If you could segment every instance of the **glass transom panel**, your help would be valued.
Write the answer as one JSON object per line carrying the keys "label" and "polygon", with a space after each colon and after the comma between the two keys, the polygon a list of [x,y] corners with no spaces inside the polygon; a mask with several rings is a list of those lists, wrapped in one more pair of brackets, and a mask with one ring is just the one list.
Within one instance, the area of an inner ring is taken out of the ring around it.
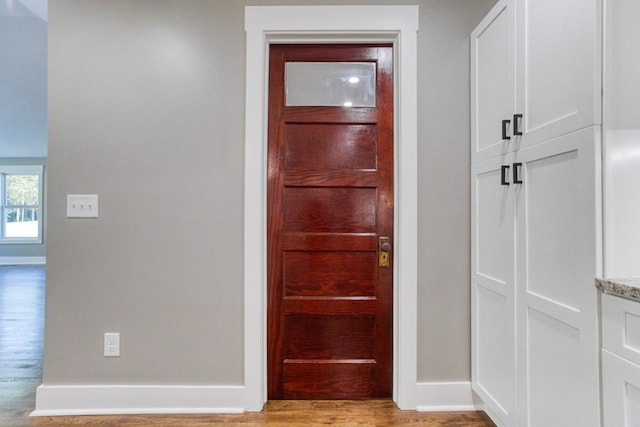
{"label": "glass transom panel", "polygon": [[285,72],[286,106],[329,106],[352,107],[376,107],[376,68],[375,63],[359,62],[286,62]]}

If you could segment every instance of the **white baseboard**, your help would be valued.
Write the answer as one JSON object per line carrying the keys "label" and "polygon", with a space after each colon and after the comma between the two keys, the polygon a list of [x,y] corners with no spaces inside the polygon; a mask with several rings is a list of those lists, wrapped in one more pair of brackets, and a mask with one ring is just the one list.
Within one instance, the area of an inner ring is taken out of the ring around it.
{"label": "white baseboard", "polygon": [[474,402],[473,395],[470,382],[430,382],[426,383],[417,383],[416,410],[426,412],[453,411],[469,411],[482,410]]}
{"label": "white baseboard", "polygon": [[[189,413],[241,413],[245,411],[246,390],[244,386],[174,386],[78,385],[42,385],[37,388],[36,397],[36,407],[30,416],[95,415],[124,414],[166,414]],[[474,403],[470,382],[443,382],[439,383],[417,383],[416,411],[470,411],[483,409]]]}
{"label": "white baseboard", "polygon": [[17,257],[0,257],[0,266],[15,265],[37,265],[46,264],[46,257],[21,257],[15,256]]}
{"label": "white baseboard", "polygon": [[95,415],[130,414],[222,413],[244,413],[245,386],[154,386],[100,385],[96,386],[70,385],[60,386],[40,385],[36,392],[36,407],[30,416]]}

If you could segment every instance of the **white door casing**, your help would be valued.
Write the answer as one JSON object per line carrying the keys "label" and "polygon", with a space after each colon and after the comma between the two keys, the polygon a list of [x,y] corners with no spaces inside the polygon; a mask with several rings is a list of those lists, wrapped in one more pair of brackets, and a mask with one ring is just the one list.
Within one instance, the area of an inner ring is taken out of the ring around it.
{"label": "white door casing", "polygon": [[245,28],[247,36],[246,63],[244,229],[244,333],[245,411],[259,411],[267,400],[266,353],[266,220],[267,86],[269,45],[277,43],[354,43],[381,42],[394,43],[394,94],[395,100],[394,177],[396,200],[395,208],[394,289],[394,400],[401,409],[416,409],[417,383],[417,116],[417,52],[418,6],[247,6],[245,10]]}

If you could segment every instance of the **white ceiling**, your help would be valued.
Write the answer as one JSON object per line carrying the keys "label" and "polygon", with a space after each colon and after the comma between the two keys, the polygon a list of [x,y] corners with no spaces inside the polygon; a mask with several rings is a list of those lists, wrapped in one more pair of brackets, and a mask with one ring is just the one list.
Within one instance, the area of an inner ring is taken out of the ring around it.
{"label": "white ceiling", "polygon": [[47,157],[47,0],[0,0],[0,158],[27,157]]}

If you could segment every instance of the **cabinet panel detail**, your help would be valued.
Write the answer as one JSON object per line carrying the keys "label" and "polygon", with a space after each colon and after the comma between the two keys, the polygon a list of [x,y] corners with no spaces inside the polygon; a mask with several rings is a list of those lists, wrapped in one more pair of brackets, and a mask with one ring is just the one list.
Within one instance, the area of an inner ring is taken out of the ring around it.
{"label": "cabinet panel detail", "polygon": [[477,343],[477,382],[484,392],[494,400],[502,411],[507,412],[505,402],[510,402],[513,397],[513,381],[515,369],[513,358],[513,330],[511,330],[510,320],[513,316],[512,299],[479,285],[477,291],[476,309],[477,317],[477,327],[480,334]]}
{"label": "cabinet panel detail", "polygon": [[[576,48],[581,28],[589,28],[575,17],[583,17],[578,11],[584,6],[584,0],[563,1],[561,4],[553,1],[553,13],[549,13],[549,1],[531,0],[526,2],[527,19],[535,21],[538,25],[524,29],[527,43],[526,56],[527,68],[523,70],[527,84],[527,92],[528,114],[525,128],[530,131],[576,113],[579,106],[575,104],[579,97],[579,80],[575,74],[575,67],[583,52]],[[554,41],[553,49],[549,49],[549,39]],[[555,95],[550,98],[549,93]]]}
{"label": "cabinet panel detail", "polygon": [[528,263],[527,267],[528,277],[527,283],[528,291],[560,304],[570,307],[576,311],[579,306],[580,296],[575,286],[579,281],[580,241],[580,224],[576,219],[581,215],[579,202],[580,188],[577,150],[539,159],[526,163],[526,228]]}
{"label": "cabinet panel detail", "polygon": [[[471,113],[472,161],[480,161],[546,141],[594,125],[601,124],[601,55],[600,0],[567,0],[560,3],[553,0],[502,0],[497,3],[492,10],[471,34]],[[501,125],[508,124],[502,133]]]}
{"label": "cabinet panel detail", "polygon": [[500,170],[491,170],[484,173],[478,174],[476,180],[476,198],[477,202],[476,221],[481,224],[477,231],[477,238],[475,252],[477,259],[477,273],[502,283],[506,283],[513,263],[513,239],[507,232],[509,227],[513,227],[513,212],[512,199],[509,195],[506,187],[500,185]]}
{"label": "cabinet panel detail", "polygon": [[640,425],[640,366],[633,363],[603,348],[602,353],[602,365],[603,415],[604,427],[635,427]]}
{"label": "cabinet panel detail", "polygon": [[552,0],[520,0],[517,7],[516,36],[518,41],[516,71],[516,93],[518,110],[524,114],[523,126],[524,134],[522,144],[526,146],[544,141],[600,122],[600,84],[601,76],[599,35],[601,31],[598,26],[599,1],[569,0],[559,2]]}
{"label": "cabinet panel detail", "polygon": [[477,47],[477,80],[482,83],[478,86],[477,102],[487,107],[478,110],[477,144],[476,149],[482,151],[494,145],[503,145],[503,139],[501,135],[501,129],[497,124],[510,115],[512,107],[509,103],[509,99],[513,95],[506,83],[510,78],[509,73],[511,69],[508,63],[512,59],[507,49],[507,42],[509,35],[509,17],[506,8],[503,8],[486,29],[479,34],[476,39]]}
{"label": "cabinet panel detail", "polygon": [[602,346],[607,349],[635,363],[640,365],[640,303],[614,296],[608,295],[603,295],[601,300],[602,334]]}
{"label": "cabinet panel detail", "polygon": [[625,346],[631,350],[636,352],[640,355],[640,316],[632,313],[625,312],[624,320],[625,322]]}
{"label": "cabinet panel detail", "polygon": [[625,406],[627,411],[626,418],[630,423],[630,425],[640,425],[640,390],[637,386],[627,383],[626,386],[625,402]]}
{"label": "cabinet panel detail", "polygon": [[[518,336],[518,393],[518,425],[528,426],[547,425],[599,426],[599,401],[597,291],[593,279],[598,276],[601,256],[600,250],[598,197],[599,187],[599,175],[596,168],[600,158],[597,146],[599,128],[591,127],[519,150],[515,155],[522,164],[523,184],[518,188],[516,196],[516,289]],[[553,406],[552,401],[563,401],[562,405]]]}
{"label": "cabinet panel detail", "polygon": [[530,309],[526,320],[527,324],[527,346],[528,374],[526,380],[529,392],[528,425],[535,426],[557,426],[586,425],[576,422],[584,404],[581,400],[580,364],[581,358],[580,331],[568,325],[535,310]]}
{"label": "cabinet panel detail", "polygon": [[472,171],[472,234],[471,241],[473,250],[472,263],[472,361],[472,387],[485,403],[485,410],[500,425],[513,425],[516,421],[515,297],[514,264],[515,260],[514,229],[515,211],[513,185],[501,185],[501,169],[513,162],[512,155],[508,155],[473,164]]}

